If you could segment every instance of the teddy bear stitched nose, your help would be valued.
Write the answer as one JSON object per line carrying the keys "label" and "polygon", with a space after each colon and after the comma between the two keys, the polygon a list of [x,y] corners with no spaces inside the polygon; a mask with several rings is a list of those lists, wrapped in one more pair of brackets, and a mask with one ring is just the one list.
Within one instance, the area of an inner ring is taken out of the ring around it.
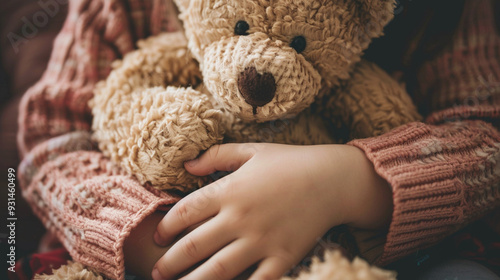
{"label": "teddy bear stitched nose", "polygon": [[272,74],[268,73],[259,74],[254,67],[247,67],[244,71],[240,73],[238,80],[238,87],[241,94],[247,103],[255,108],[263,106],[270,102],[274,98],[275,94],[276,88],[275,80]]}

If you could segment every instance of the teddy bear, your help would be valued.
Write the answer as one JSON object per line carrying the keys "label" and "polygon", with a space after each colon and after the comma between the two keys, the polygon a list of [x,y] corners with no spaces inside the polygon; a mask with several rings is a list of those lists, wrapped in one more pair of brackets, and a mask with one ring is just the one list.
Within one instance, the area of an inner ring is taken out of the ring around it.
{"label": "teddy bear", "polygon": [[190,175],[184,168],[184,162],[194,159],[203,151],[216,144],[232,142],[268,142],[301,145],[342,143],[350,139],[376,136],[400,125],[419,119],[418,114],[404,88],[377,66],[360,58],[372,39],[379,36],[393,14],[394,0],[176,0],[184,30],[177,33],[167,33],[138,42],[139,49],[113,65],[113,70],[108,79],[97,86],[94,99],[90,103],[93,115],[93,136],[102,152],[124,168],[142,183],[148,183],[161,190],[193,191],[207,183],[211,179]]}
{"label": "teddy bear", "polygon": [[[93,138],[103,153],[143,184],[149,184],[158,189],[187,193],[202,187],[215,178],[191,176],[184,168],[184,162],[193,159],[215,144],[228,143],[267,142],[298,145],[310,145],[344,143],[351,139],[377,136],[403,124],[421,119],[403,86],[374,64],[362,59],[363,52],[374,38],[381,35],[384,27],[393,17],[394,0],[175,0],[183,25],[182,31],[162,34],[138,42],[138,49],[128,54],[122,60],[112,63],[113,70],[107,79],[96,86],[94,98],[89,103],[93,116]],[[394,274],[371,268],[362,261],[351,262],[337,253],[325,254],[325,262],[314,261],[310,272],[301,273],[300,279],[347,279],[394,279]]]}

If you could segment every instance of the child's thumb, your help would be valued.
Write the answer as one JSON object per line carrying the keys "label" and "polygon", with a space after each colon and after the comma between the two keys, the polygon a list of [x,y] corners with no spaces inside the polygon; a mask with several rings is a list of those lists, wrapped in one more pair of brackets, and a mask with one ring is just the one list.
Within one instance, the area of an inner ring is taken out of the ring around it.
{"label": "child's thumb", "polygon": [[204,153],[198,158],[185,163],[186,170],[190,173],[197,176],[205,176],[213,173],[217,171],[234,171],[238,169],[254,155],[246,149],[241,149],[243,144],[225,144],[221,145],[217,145],[213,146]]}

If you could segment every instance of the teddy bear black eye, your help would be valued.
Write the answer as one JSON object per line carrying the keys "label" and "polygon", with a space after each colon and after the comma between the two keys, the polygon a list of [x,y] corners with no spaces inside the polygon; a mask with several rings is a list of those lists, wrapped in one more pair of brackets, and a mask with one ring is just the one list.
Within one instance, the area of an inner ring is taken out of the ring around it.
{"label": "teddy bear black eye", "polygon": [[248,31],[250,27],[248,23],[245,21],[238,21],[236,24],[234,31],[236,35],[242,35],[244,36],[249,35],[247,31]]}
{"label": "teddy bear black eye", "polygon": [[296,36],[292,41],[289,46],[296,50],[297,53],[300,53],[304,51],[306,47],[306,39],[302,36]]}

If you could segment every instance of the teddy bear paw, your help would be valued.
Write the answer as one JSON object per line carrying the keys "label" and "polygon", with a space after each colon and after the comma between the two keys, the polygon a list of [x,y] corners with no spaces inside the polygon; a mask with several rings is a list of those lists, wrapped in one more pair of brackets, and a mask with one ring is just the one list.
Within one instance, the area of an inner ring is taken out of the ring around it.
{"label": "teddy bear paw", "polygon": [[[95,135],[100,145],[101,150],[115,161],[119,162],[143,184],[148,182],[156,188],[161,189],[177,189],[183,191],[189,191],[200,187],[207,182],[206,178],[197,177],[188,173],[184,167],[184,162],[195,158],[204,150],[215,144],[220,143],[223,137],[223,130],[221,124],[222,114],[220,110],[215,109],[207,96],[191,88],[163,87],[156,87],[133,93],[129,102],[121,103],[128,107],[124,110],[109,105],[103,116],[109,116],[106,124],[101,126],[107,127],[107,134],[102,128]],[[114,114],[112,110],[120,110],[122,114]]]}

